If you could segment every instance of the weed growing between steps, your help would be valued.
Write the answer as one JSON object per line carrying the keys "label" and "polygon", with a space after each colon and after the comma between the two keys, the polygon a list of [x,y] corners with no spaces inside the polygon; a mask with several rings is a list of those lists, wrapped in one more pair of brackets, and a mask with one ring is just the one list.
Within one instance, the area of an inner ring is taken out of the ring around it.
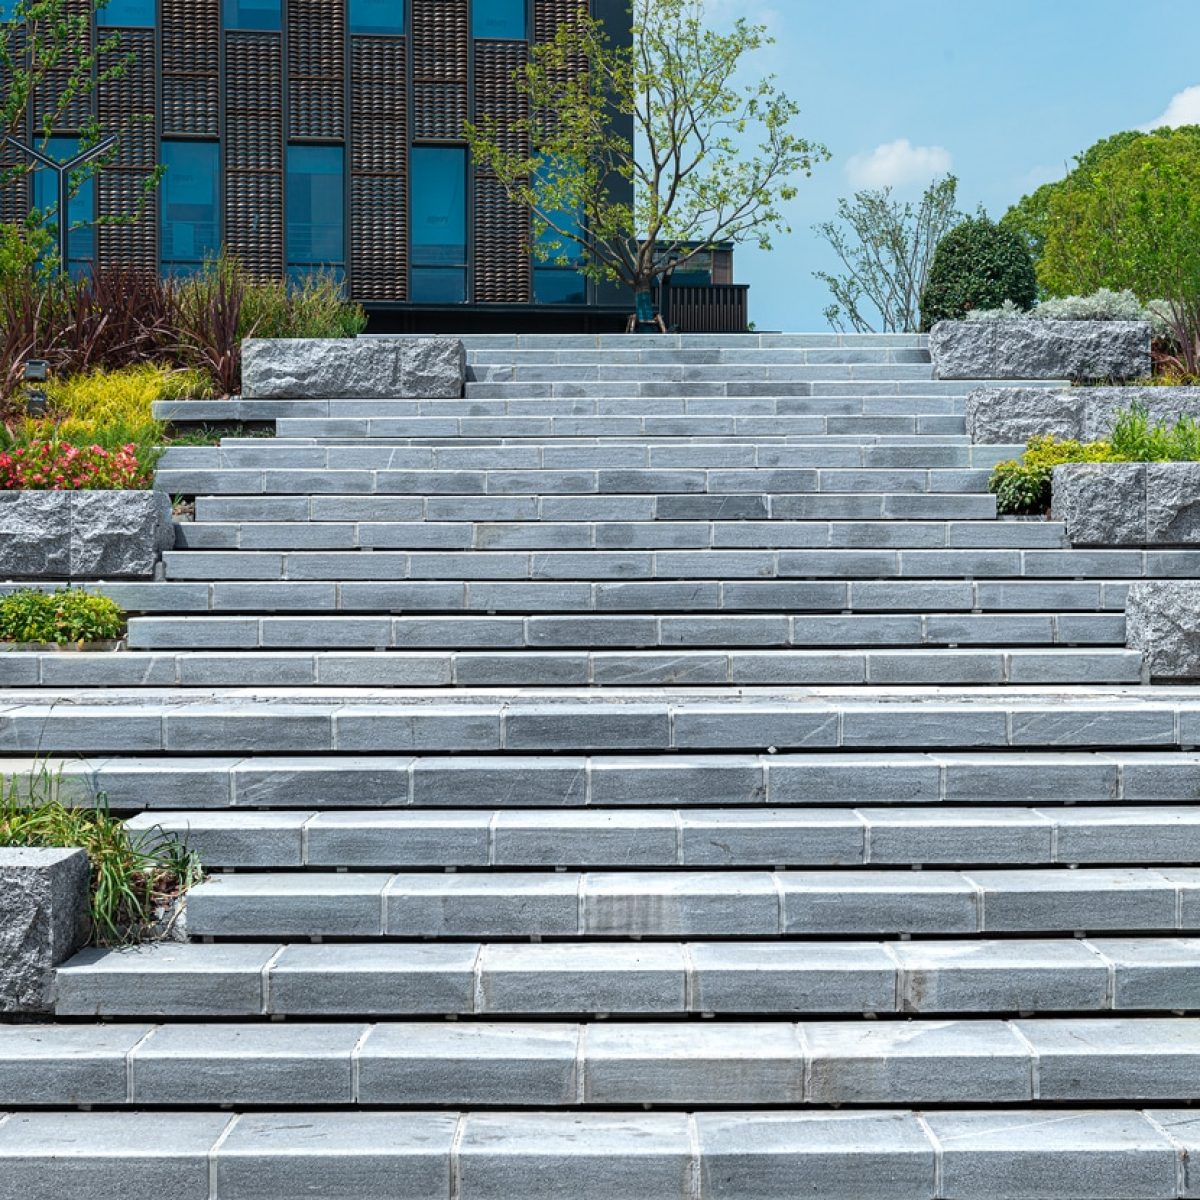
{"label": "weed growing between steps", "polygon": [[131,836],[123,821],[109,812],[104,795],[98,795],[95,807],[70,807],[58,800],[59,778],[44,765],[34,768],[27,778],[11,777],[0,786],[0,848],[81,848],[87,853],[91,867],[90,894],[91,941],[103,945],[121,945],[170,935],[178,898],[203,877],[199,859],[176,838],[157,830]]}
{"label": "weed growing between steps", "polygon": [[1060,440],[1050,435],[1033,438],[1020,460],[1007,460],[996,465],[989,479],[989,490],[997,496],[997,511],[1002,514],[1047,514],[1051,505],[1053,468],[1072,463],[1130,462],[1180,462],[1200,461],[1200,424],[1188,416],[1182,416],[1173,425],[1161,420],[1152,424],[1145,406],[1136,405],[1116,415],[1110,439],[1087,443],[1071,440]]}
{"label": "weed growing between steps", "polygon": [[0,643],[73,645],[117,640],[123,637],[126,629],[126,614],[118,604],[109,598],[73,588],[65,588],[52,592],[24,588],[0,599]]}

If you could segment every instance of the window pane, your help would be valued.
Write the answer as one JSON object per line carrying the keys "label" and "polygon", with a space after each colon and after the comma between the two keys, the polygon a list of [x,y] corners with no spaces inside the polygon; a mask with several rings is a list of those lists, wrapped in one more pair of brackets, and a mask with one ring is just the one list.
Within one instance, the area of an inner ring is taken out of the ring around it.
{"label": "window pane", "polygon": [[[564,234],[582,234],[585,228],[581,212],[568,209],[547,210],[545,215],[552,220],[556,228],[545,228],[535,237],[536,246],[542,248],[542,252],[536,256],[536,261],[549,265],[561,266],[578,263],[582,255],[580,244]],[[565,174],[574,170],[570,163],[557,167],[544,161],[536,171],[534,177],[535,187],[542,188],[561,181]]]}
{"label": "window pane", "polygon": [[344,263],[344,213],[343,152],[341,147],[328,146],[295,145],[288,147],[287,195],[287,256],[289,265],[334,266]]}
{"label": "window pane", "polygon": [[[95,184],[94,178],[87,178],[71,198],[68,207],[68,219],[72,225],[81,222],[88,222],[84,226],[72,229],[69,236],[68,254],[72,267],[92,260],[94,256]],[[33,173],[33,205],[44,213],[57,208],[58,200],[58,173],[39,166]],[[78,140],[70,138],[51,138],[46,146],[45,153],[56,160],[65,161],[78,152]],[[52,216],[51,223],[57,224],[57,217]]]}
{"label": "window pane", "polygon": [[349,0],[349,27],[351,33],[378,34],[390,34],[399,35],[405,33],[405,0]]}
{"label": "window pane", "polygon": [[252,29],[277,30],[281,28],[281,0],[224,0],[224,21],[227,29]]}
{"label": "window pane", "polygon": [[156,0],[109,0],[107,6],[97,12],[97,24],[109,26],[154,26],[156,18]]}
{"label": "window pane", "polygon": [[414,267],[411,273],[411,300],[420,303],[443,304],[457,304],[466,302],[466,272],[464,268],[424,268]]}
{"label": "window pane", "polygon": [[473,36],[477,38],[491,38],[524,40],[527,35],[526,0],[473,0]]}
{"label": "window pane", "polygon": [[161,186],[161,251],[164,267],[186,264],[198,264],[219,251],[220,242],[219,207],[219,149],[216,143],[184,141],[163,141],[161,148],[162,162],[166,169]]}
{"label": "window pane", "polygon": [[466,150],[454,147],[415,147],[412,151],[412,262],[419,265],[466,264]]}
{"label": "window pane", "polygon": [[582,304],[587,302],[587,285],[585,277],[571,270],[548,268],[542,268],[534,270],[534,284],[535,302],[541,304]]}

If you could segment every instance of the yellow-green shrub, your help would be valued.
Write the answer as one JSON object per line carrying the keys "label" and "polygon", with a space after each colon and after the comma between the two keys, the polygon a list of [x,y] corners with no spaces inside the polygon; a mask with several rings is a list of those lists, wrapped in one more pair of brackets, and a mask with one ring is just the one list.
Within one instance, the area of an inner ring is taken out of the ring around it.
{"label": "yellow-green shrub", "polygon": [[1021,460],[1008,460],[995,465],[989,480],[989,490],[997,496],[997,510],[1002,514],[1036,513],[1048,511],[1051,502],[1052,474],[1055,466],[1083,462],[1125,461],[1125,456],[1115,451],[1110,443],[1102,441],[1084,443],[1074,440],[1058,440],[1050,435],[1032,438]]}

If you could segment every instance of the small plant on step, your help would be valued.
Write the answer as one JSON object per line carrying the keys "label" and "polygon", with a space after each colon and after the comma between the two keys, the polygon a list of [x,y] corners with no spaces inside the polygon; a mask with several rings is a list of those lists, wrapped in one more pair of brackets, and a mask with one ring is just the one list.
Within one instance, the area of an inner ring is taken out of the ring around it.
{"label": "small plant on step", "polygon": [[50,643],[62,645],[116,640],[124,636],[126,622],[125,612],[112,599],[77,589],[66,588],[52,592],[24,588],[0,599],[0,642],[21,643]]}

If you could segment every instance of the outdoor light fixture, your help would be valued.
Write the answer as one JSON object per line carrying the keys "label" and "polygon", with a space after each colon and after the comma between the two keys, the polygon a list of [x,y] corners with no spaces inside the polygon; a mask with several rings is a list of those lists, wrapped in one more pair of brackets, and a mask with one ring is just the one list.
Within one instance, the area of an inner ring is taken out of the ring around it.
{"label": "outdoor light fixture", "polygon": [[31,386],[35,384],[44,384],[48,379],[48,361],[41,359],[29,359],[24,366],[24,381],[26,385],[26,412],[31,417],[44,417],[47,409],[47,398],[44,388]]}

